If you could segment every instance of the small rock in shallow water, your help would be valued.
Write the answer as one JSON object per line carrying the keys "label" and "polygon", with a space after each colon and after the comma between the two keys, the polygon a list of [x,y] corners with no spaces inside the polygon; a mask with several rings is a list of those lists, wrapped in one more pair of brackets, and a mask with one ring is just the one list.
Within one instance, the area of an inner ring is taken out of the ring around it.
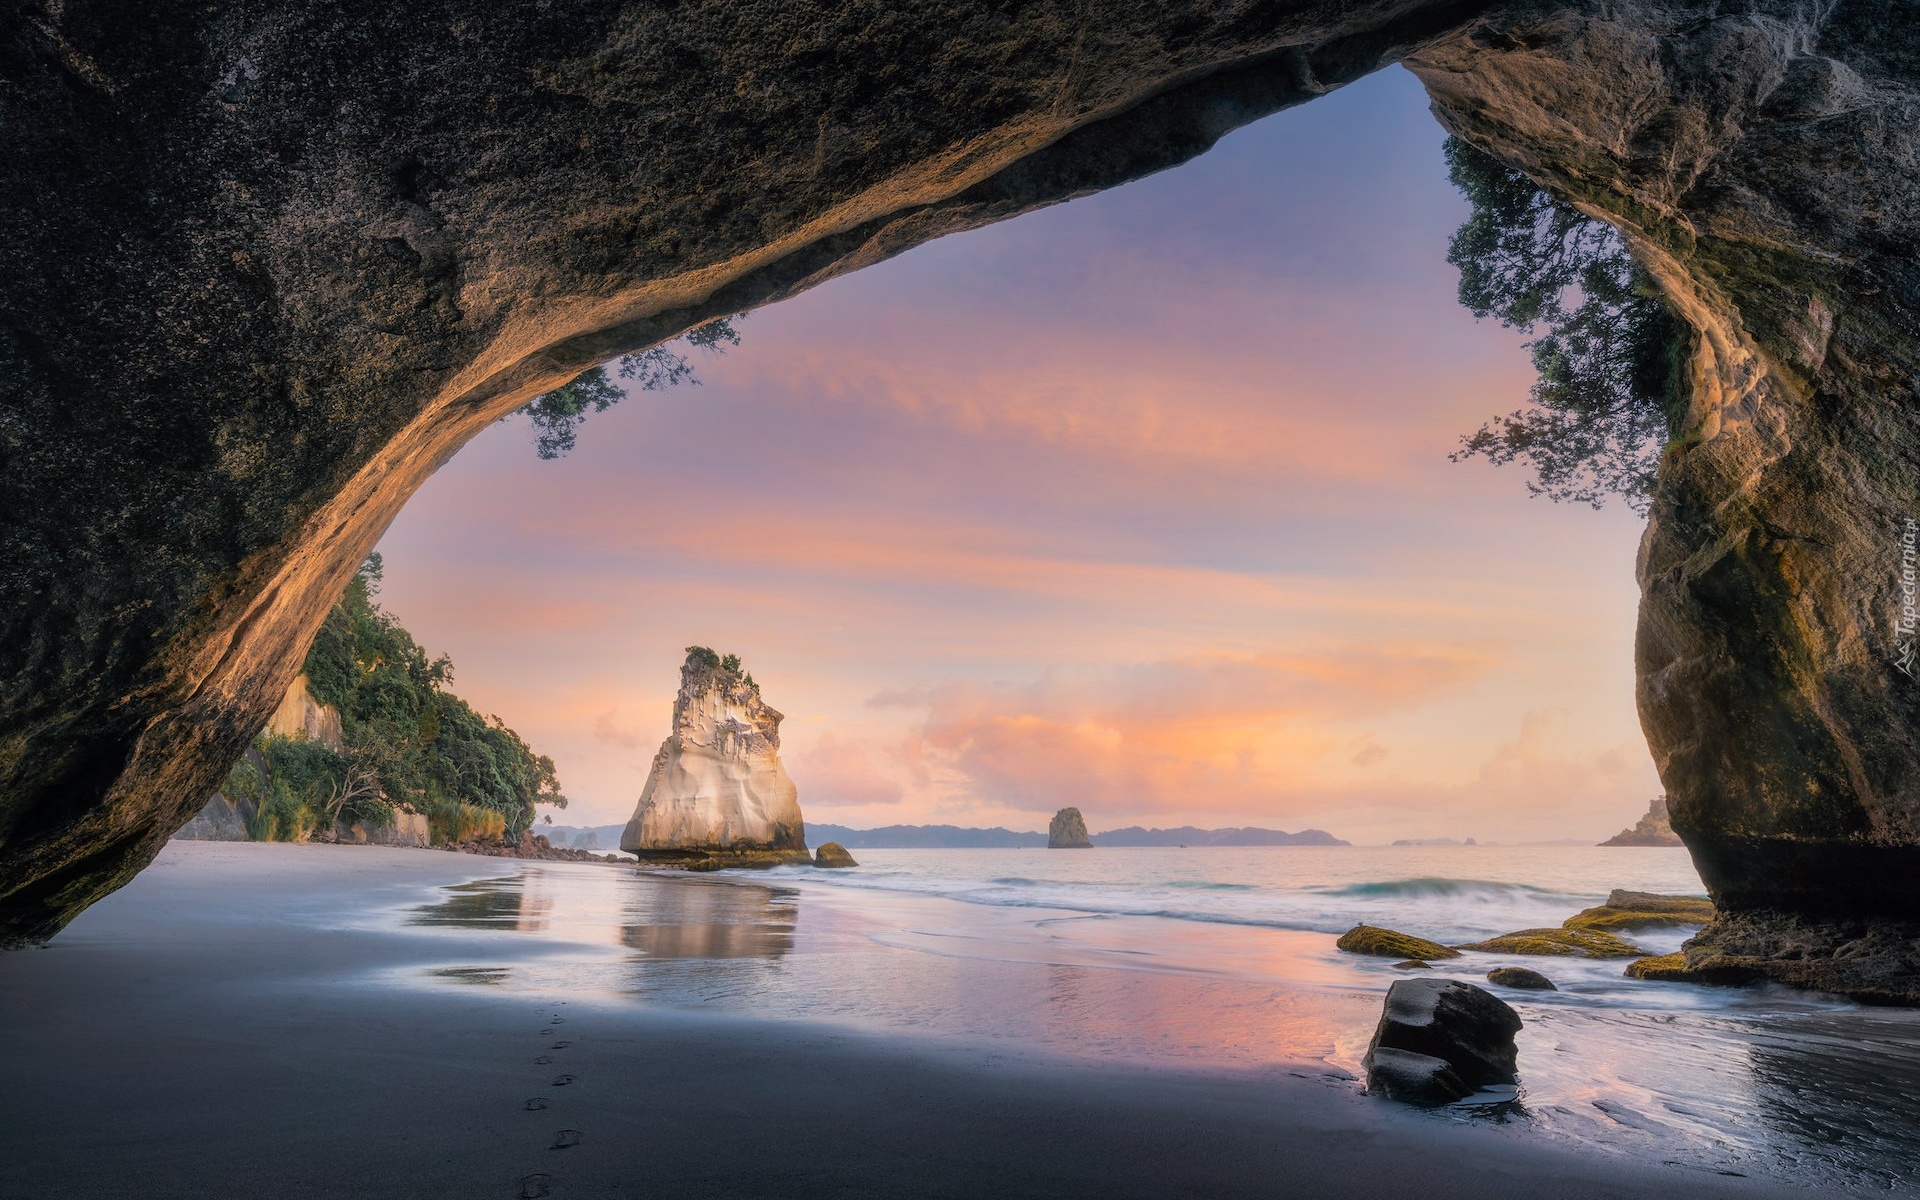
{"label": "small rock in shallow water", "polygon": [[1393,964],[1395,969],[1401,970],[1432,969],[1431,964],[1420,959],[1409,959],[1404,961]]}
{"label": "small rock in shallow water", "polygon": [[813,865],[820,868],[851,868],[859,865],[847,850],[837,842],[829,842],[822,845],[815,850]]}
{"label": "small rock in shallow water", "polygon": [[1556,986],[1544,975],[1530,969],[1518,967],[1503,967],[1494,969],[1487,974],[1488,980],[1496,985],[1525,990],[1557,990]]}
{"label": "small rock in shallow water", "polygon": [[1336,944],[1339,949],[1347,952],[1406,960],[1445,959],[1459,957],[1458,951],[1428,940],[1386,929],[1360,924],[1340,937]]}
{"label": "small rock in shallow water", "polygon": [[1448,1104],[1471,1095],[1474,1090],[1462,1081],[1445,1060],[1414,1052],[1382,1047],[1371,1052],[1368,1059],[1368,1087],[1371,1092],[1399,1102],[1431,1106]]}
{"label": "small rock in shallow water", "polygon": [[1410,1061],[1408,1057],[1436,1060],[1448,1068],[1455,1082],[1467,1089],[1516,1081],[1517,1049],[1514,1038],[1523,1023],[1511,1007],[1479,986],[1446,978],[1412,978],[1395,981],[1387,993],[1382,1015],[1365,1058],[1370,1088],[1392,1098],[1419,1103],[1445,1103],[1462,1095],[1417,1100],[1415,1095],[1444,1096],[1453,1086],[1427,1063]]}

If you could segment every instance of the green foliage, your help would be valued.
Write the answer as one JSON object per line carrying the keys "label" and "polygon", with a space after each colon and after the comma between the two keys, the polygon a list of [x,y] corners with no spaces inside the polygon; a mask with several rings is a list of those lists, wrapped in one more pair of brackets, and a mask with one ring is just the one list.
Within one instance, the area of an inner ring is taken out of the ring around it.
{"label": "green foliage", "polygon": [[[602,412],[626,397],[627,390],[610,378],[605,366],[595,366],[559,388],[535,398],[524,409],[534,426],[536,454],[543,459],[558,459],[575,448],[578,427],[590,412]],[[620,379],[629,381],[637,391],[658,391],[680,384],[700,385],[691,364],[669,344],[619,358],[616,369]],[[718,354],[740,342],[733,323],[742,317],[729,317],[707,322],[684,335],[679,342]]]}
{"label": "green foliage", "polygon": [[347,782],[350,767],[372,775],[387,803],[403,803],[447,828],[476,828],[488,822],[464,813],[467,807],[499,815],[503,831],[517,835],[533,822],[535,805],[566,806],[551,758],[537,754],[497,717],[484,717],[445,688],[454,675],[448,657],[430,658],[403,627],[375,601],[382,567],[376,554],[356,575],[323,624],[304,664],[314,698],[339,709],[347,753],[329,778],[336,789]]}
{"label": "green foliage", "polygon": [[1493,420],[1463,440],[1454,462],[1482,454],[1497,466],[1520,460],[1535,470],[1530,493],[1601,508],[1607,495],[1619,495],[1638,512],[1646,512],[1662,445],[1681,406],[1688,330],[1669,310],[1648,273],[1634,262],[1616,232],[1544,192],[1527,177],[1460,139],[1448,138],[1445,151],[1451,179],[1472,204],[1472,213],[1450,241],[1448,261],[1460,269],[1459,301],[1479,318],[1491,316],[1510,329],[1541,334],[1529,343],[1538,375],[1529,407]]}
{"label": "green foliage", "polygon": [[736,654],[729,653],[723,656],[706,646],[688,646],[686,650],[689,663],[709,669],[724,670],[742,679],[745,684],[757,691],[758,687],[750,673],[743,672],[742,659]]}

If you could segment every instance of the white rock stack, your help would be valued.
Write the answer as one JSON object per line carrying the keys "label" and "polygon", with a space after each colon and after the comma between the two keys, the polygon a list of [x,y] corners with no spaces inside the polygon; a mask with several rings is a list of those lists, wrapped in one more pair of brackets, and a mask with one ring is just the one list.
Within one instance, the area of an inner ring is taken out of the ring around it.
{"label": "white rock stack", "polygon": [[770,865],[783,861],[808,862],[797,789],[778,758],[780,713],[763,703],[758,686],[731,655],[724,659],[705,647],[690,647],[673,714],[673,730],[656,755],[636,809],[621,838],[620,848],[647,860],[677,861],[685,865]]}

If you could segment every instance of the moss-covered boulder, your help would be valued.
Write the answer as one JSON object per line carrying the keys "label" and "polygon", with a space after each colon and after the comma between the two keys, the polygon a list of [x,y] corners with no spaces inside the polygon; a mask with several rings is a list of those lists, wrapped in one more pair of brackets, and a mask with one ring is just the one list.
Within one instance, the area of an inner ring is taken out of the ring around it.
{"label": "moss-covered boulder", "polygon": [[1705,897],[1673,896],[1616,889],[1610,894],[1606,904],[1584,910],[1563,923],[1565,929],[1610,932],[1616,931],[1705,925],[1715,917],[1713,902]]}
{"label": "moss-covered boulder", "polygon": [[1601,931],[1559,928],[1536,928],[1517,931],[1480,942],[1463,945],[1460,949],[1484,952],[1536,956],[1580,957],[1602,959],[1644,957],[1647,951],[1612,934]]}
{"label": "moss-covered boulder", "polygon": [[1394,969],[1401,970],[1432,970],[1431,964],[1421,959],[1409,959],[1393,964]]}
{"label": "moss-covered boulder", "polygon": [[1723,986],[1737,986],[1756,982],[1764,975],[1756,968],[1715,955],[1702,956],[1699,961],[1690,964],[1686,953],[1676,952],[1671,954],[1643,957],[1628,964],[1624,972],[1627,977],[1644,981],[1686,983]]}
{"label": "moss-covered boulder", "polygon": [[1458,951],[1429,940],[1386,929],[1360,923],[1337,940],[1337,948],[1350,953],[1407,960],[1428,960],[1460,957]]}

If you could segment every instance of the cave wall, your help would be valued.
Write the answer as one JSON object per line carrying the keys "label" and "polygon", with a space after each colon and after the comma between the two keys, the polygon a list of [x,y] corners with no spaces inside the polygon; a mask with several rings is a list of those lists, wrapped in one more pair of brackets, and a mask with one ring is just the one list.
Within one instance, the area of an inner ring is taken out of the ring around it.
{"label": "cave wall", "polygon": [[[1916,814],[1911,680],[1893,670],[1898,522],[1914,511],[1912,186],[1912,41],[1897,4],[1237,3],[794,3],[440,0],[401,6],[264,0],[192,11],[67,0],[0,16],[0,438],[0,937],[40,940],[137,871],[196,809],[284,692],[327,605],[412,491],[474,432],[580,369],[958,230],[1109,186],[1193,157],[1230,129],[1401,60],[1425,80],[1443,122],[1628,231],[1699,333],[1691,428],[1668,454],[1641,562],[1640,709],[1681,830],[1722,902],[1911,910]],[[1754,888],[1785,869],[1790,896]]]}

